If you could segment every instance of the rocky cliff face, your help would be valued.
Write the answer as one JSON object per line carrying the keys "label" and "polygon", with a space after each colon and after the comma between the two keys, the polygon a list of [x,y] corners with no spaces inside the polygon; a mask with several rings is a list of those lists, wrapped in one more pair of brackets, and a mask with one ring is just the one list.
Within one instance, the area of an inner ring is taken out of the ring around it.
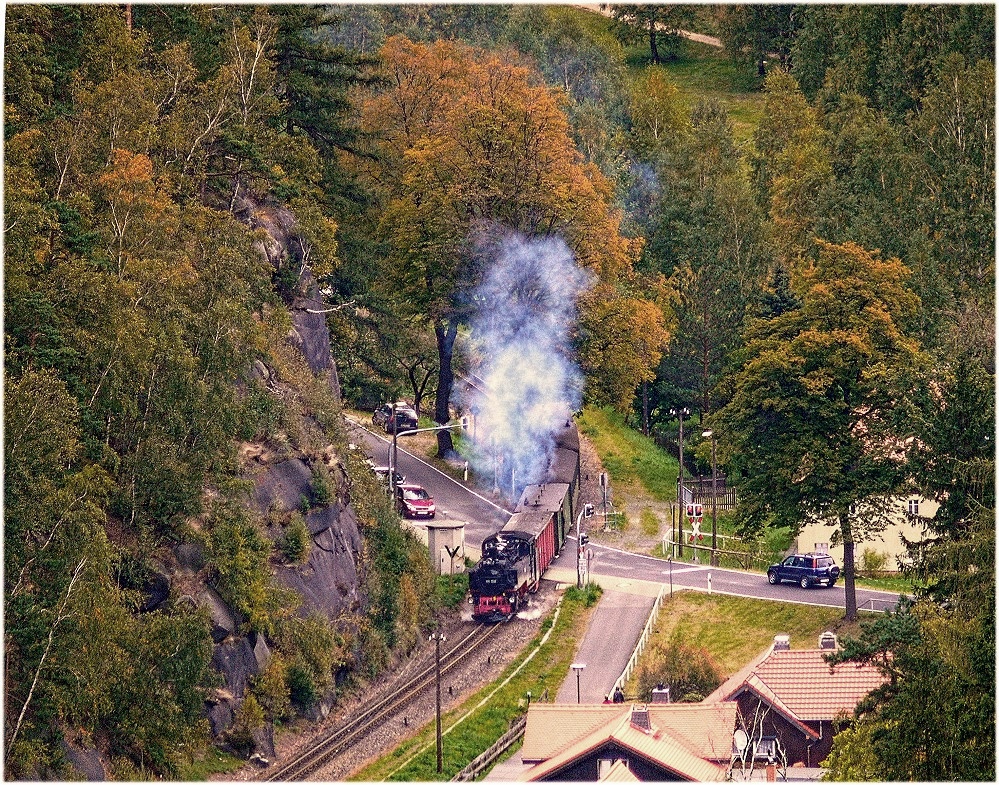
{"label": "rocky cliff face", "polygon": [[[303,515],[312,543],[305,563],[291,564],[271,560],[275,582],[293,591],[302,600],[297,612],[303,615],[318,612],[333,620],[363,613],[367,601],[362,592],[362,540],[356,515],[350,504],[350,478],[331,445],[307,454],[289,455],[287,450],[274,451],[264,444],[245,444],[241,451],[242,474],[252,485],[249,503],[255,518],[262,521],[267,535],[277,544],[284,533],[280,521],[284,515],[303,508],[302,500],[310,500]],[[284,209],[254,207],[250,221],[266,233],[259,247],[277,269],[280,265],[297,265],[298,283],[289,290],[293,326],[286,340],[299,351],[313,374],[324,380],[339,399],[339,387],[321,297],[309,270],[296,258],[289,238],[294,218]],[[216,643],[212,663],[226,684],[215,692],[206,709],[214,735],[219,736],[230,726],[252,678],[266,668],[272,652],[262,634],[241,635],[242,618],[207,586],[196,599],[211,615]],[[317,461],[321,461],[332,486],[329,500],[316,506],[312,490]],[[273,369],[258,361],[254,372],[277,391],[282,383]],[[269,738],[257,739],[258,751],[265,755],[273,754]],[[329,700],[320,702],[317,712],[326,713]]]}
{"label": "rocky cliff face", "polygon": [[[364,612],[366,600],[362,590],[362,540],[356,515],[351,506],[349,477],[332,446],[289,455],[289,449],[273,450],[267,444],[243,444],[240,455],[243,476],[253,485],[248,504],[267,535],[276,545],[283,535],[282,516],[303,509],[302,499],[310,501],[303,516],[312,542],[306,562],[294,565],[272,559],[274,582],[293,591],[302,600],[297,612],[304,615],[316,612],[339,621]],[[295,256],[289,237],[294,219],[285,209],[254,206],[247,216],[255,228],[265,229],[265,235],[258,247],[274,266],[297,265],[298,283],[285,293],[293,324],[286,340],[299,352],[313,374],[324,381],[339,399],[339,387],[321,297],[309,271]],[[244,619],[209,586],[203,586],[193,599],[211,615],[215,645],[212,663],[224,682],[207,701],[206,710],[213,734],[220,736],[229,728],[254,676],[264,671],[272,655],[271,647],[261,634],[242,634]],[[323,463],[332,488],[328,502],[317,506],[312,492],[317,460]],[[284,384],[273,368],[258,360],[253,373],[279,395]],[[178,554],[182,568],[196,573],[199,568],[197,553]],[[257,751],[266,756],[274,754],[269,734],[256,734]],[[331,700],[320,701],[315,713],[322,714],[329,710]]]}
{"label": "rocky cliff face", "polygon": [[[351,480],[335,446],[323,440],[323,431],[310,415],[301,415],[300,431],[308,434],[308,449],[293,446],[296,439],[284,444],[244,443],[239,450],[240,472],[250,488],[247,500],[249,512],[276,547],[270,562],[274,583],[295,593],[300,600],[296,612],[303,616],[318,613],[343,625],[365,612],[363,545],[357,516],[351,505]],[[184,542],[158,552],[155,560],[145,562],[142,612],[154,611],[172,599],[203,608],[210,619],[213,648],[211,666],[218,674],[218,685],[207,697],[204,710],[214,737],[221,738],[230,729],[255,677],[265,670],[273,655],[274,644],[259,632],[246,633],[246,620],[210,584],[204,547],[195,542]],[[292,320],[282,353],[296,354],[337,402],[339,389],[321,297],[309,270],[297,259],[291,238],[294,226],[293,217],[286,209],[248,204],[243,205],[243,218],[256,229],[264,229],[257,249],[278,269],[293,270],[297,279],[282,292]],[[303,514],[310,541],[307,559],[294,565],[279,557],[279,547],[289,515]],[[85,779],[103,779],[105,766],[100,751],[67,737],[64,748],[70,765]],[[286,399],[301,395],[293,380],[281,379],[279,371],[260,358],[250,373],[277,397]],[[273,755],[271,732],[265,728],[253,734],[256,751],[267,758]],[[317,501],[313,486],[319,469],[328,484],[322,499]],[[325,696],[313,709],[314,718],[326,714],[332,706],[332,696]]]}

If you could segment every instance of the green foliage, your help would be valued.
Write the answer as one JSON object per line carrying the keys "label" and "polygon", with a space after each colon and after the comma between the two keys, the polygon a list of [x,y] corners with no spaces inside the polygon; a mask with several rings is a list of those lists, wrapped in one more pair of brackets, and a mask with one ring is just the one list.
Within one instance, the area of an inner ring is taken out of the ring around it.
{"label": "green foliage", "polygon": [[333,503],[335,499],[335,490],[329,470],[324,462],[320,461],[314,461],[312,468],[313,474],[311,484],[311,500],[314,507],[326,507]]}
{"label": "green foliage", "polygon": [[888,555],[870,548],[864,548],[861,554],[861,569],[866,572],[877,572],[885,569],[887,565]]}
{"label": "green foliage", "polygon": [[593,607],[599,600],[604,590],[598,584],[592,583],[588,583],[581,588],[571,586],[566,589],[565,598],[571,601],[582,604],[586,608]]}
{"label": "green foliage", "polygon": [[288,668],[286,676],[290,699],[293,705],[302,710],[306,710],[312,707],[319,699],[321,695],[308,668],[297,663],[292,663]]}
{"label": "green foliage", "polygon": [[277,629],[276,638],[282,650],[293,661],[289,668],[289,684],[292,688],[292,700],[296,698],[291,674],[293,669],[304,672],[294,677],[303,681],[305,676],[316,691],[320,693],[332,687],[336,671],[346,664],[347,653],[345,644],[325,615],[316,613],[303,617],[295,616],[282,620]]}
{"label": "green foliage", "polygon": [[312,540],[305,519],[301,513],[295,512],[291,516],[278,545],[282,553],[289,562],[301,564],[307,562],[311,548]]}
{"label": "green foliage", "polygon": [[253,732],[263,727],[265,722],[265,714],[261,705],[253,693],[249,691],[240,704],[236,712],[233,723],[227,733],[227,738],[234,748],[244,754],[248,754],[254,748]]}
{"label": "green foliage", "polygon": [[250,630],[271,633],[277,620],[295,609],[289,592],[279,590],[272,586],[268,564],[271,545],[255,523],[249,519],[245,510],[235,505],[222,504],[212,511],[211,526],[206,539],[206,561],[218,589],[227,602],[245,617]]}
{"label": "green foliage", "polygon": [[289,688],[288,665],[280,653],[274,653],[264,670],[252,679],[252,691],[258,702],[265,718],[270,722],[277,722],[289,715],[291,707],[291,693]]}
{"label": "green foliage", "polygon": [[[887,525],[887,500],[901,488],[906,475],[890,445],[907,436],[908,426],[897,414],[901,403],[912,398],[911,382],[925,358],[898,326],[915,306],[914,296],[903,288],[907,270],[896,260],[884,261],[851,243],[840,247],[821,242],[817,261],[801,275],[802,308],[754,324],[741,368],[731,379],[731,400],[709,423],[718,434],[720,455],[744,474],[740,487],[740,518],[745,531],[760,531],[764,525],[786,526],[795,531],[807,520],[838,520],[845,547],[843,571],[847,587],[847,617],[856,615],[852,592],[854,544]],[[866,504],[863,515],[849,515],[850,504]]]}
{"label": "green foliage", "polygon": [[639,700],[651,700],[651,691],[660,683],[669,686],[672,700],[683,702],[696,702],[695,695],[704,696],[714,691],[722,682],[721,670],[706,648],[692,643],[677,633],[666,642],[658,642],[651,647],[649,652],[643,656],[641,664],[637,670],[637,688]]}
{"label": "green foliage", "polygon": [[455,609],[463,603],[468,593],[468,572],[462,572],[451,575],[436,575],[435,590],[435,596],[437,605],[442,608]]}

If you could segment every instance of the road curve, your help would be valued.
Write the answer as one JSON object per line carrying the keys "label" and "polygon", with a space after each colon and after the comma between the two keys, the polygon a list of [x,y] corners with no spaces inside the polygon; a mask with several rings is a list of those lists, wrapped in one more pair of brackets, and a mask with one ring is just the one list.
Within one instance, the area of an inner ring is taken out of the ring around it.
{"label": "road curve", "polygon": [[[651,582],[668,586],[671,579],[674,589],[688,589],[794,603],[845,608],[845,589],[841,586],[804,589],[792,584],[770,585],[764,574],[666,559],[628,552],[591,541],[586,548],[593,555],[590,564],[591,575],[598,578]],[[404,449],[405,438],[398,441],[398,468],[409,480],[425,485],[437,501],[440,517],[466,520],[465,535],[466,547],[478,550],[484,538],[496,532],[507,522],[512,511],[442,472],[435,467]],[[354,436],[376,463],[385,463],[391,440],[365,424],[350,421]],[[857,609],[880,612],[896,606],[900,594],[857,587]],[[575,573],[575,537],[570,535],[567,545],[551,567],[556,574]]]}

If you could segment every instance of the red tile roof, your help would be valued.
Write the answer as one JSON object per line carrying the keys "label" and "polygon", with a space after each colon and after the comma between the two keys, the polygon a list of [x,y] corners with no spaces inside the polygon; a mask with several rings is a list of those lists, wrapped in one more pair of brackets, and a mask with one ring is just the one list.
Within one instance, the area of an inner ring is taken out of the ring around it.
{"label": "red tile roof", "polygon": [[885,678],[875,666],[844,662],[833,667],[824,660],[829,650],[792,650],[769,651],[732,677],[704,700],[709,703],[733,700],[745,689],[751,689],[777,708],[799,722],[813,722],[821,720],[831,720],[842,714],[851,714],[857,704],[864,696],[884,683]]}

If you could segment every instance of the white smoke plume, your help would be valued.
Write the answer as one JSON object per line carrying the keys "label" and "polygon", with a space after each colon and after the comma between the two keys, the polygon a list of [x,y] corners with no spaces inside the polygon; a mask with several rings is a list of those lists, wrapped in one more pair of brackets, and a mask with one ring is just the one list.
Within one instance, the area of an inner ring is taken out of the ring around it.
{"label": "white smoke plume", "polygon": [[484,383],[482,390],[471,390],[462,405],[474,413],[476,449],[470,459],[479,473],[494,473],[499,487],[508,490],[541,480],[553,445],[553,433],[581,403],[583,375],[571,356],[570,336],[576,321],[576,298],[591,285],[591,274],[577,267],[569,247],[558,237],[530,238],[511,233],[492,243],[484,254],[488,266],[483,282],[473,294],[472,340],[482,365],[476,374]]}

